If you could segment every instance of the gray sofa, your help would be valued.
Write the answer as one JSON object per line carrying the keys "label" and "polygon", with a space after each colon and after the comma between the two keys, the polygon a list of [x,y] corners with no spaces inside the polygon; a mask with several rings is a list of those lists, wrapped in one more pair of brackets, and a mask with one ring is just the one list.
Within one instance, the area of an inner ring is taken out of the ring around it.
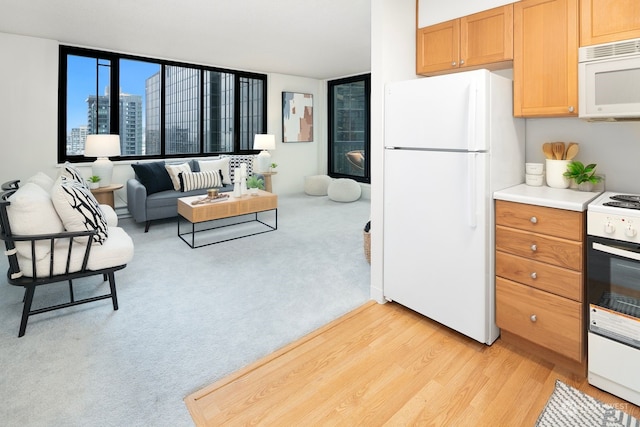
{"label": "gray sofa", "polygon": [[[145,222],[145,232],[148,232],[151,221],[175,217],[177,216],[177,198],[205,194],[207,188],[201,188],[189,191],[174,190],[169,174],[166,170],[164,161],[149,162],[132,164],[136,176],[127,181],[127,207],[135,222]],[[216,160],[228,159],[228,167],[221,171],[223,186],[217,187],[220,192],[233,191],[233,170],[242,163],[247,163],[248,175],[252,175],[253,155],[233,155],[214,159],[195,159],[178,162],[181,164],[188,163],[193,172],[200,172],[200,162],[211,163]],[[177,165],[177,162],[167,162],[166,165]]]}

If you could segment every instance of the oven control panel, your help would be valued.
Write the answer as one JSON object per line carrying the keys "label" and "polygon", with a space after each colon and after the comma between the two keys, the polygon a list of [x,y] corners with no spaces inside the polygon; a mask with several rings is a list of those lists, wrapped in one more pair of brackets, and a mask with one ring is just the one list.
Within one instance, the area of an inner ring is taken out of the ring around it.
{"label": "oven control panel", "polygon": [[601,237],[628,242],[640,242],[640,218],[629,216],[596,212],[587,212],[587,233],[588,235]]}

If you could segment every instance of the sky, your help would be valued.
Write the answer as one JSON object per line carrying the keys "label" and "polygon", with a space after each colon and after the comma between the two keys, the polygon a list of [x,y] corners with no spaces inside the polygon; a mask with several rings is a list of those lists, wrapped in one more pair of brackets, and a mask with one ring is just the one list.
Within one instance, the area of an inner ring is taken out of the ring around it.
{"label": "sky", "polygon": [[[96,83],[98,84],[98,95],[104,95],[106,87],[110,85],[109,78],[109,66],[99,66],[98,78],[96,82],[96,60],[92,58],[68,55],[67,111],[67,133],[73,128],[87,125],[87,105],[86,100],[89,95],[96,94]],[[120,67],[120,91],[129,94],[142,96],[143,108],[145,104],[145,80],[160,70],[160,65],[151,63],[131,60],[121,60]],[[108,60],[101,60],[99,64],[108,64]]]}

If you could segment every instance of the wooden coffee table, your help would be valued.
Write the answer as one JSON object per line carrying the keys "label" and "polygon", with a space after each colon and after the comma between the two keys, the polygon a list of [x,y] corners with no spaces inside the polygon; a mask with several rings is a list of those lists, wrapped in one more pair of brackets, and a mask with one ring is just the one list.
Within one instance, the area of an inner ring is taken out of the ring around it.
{"label": "wooden coffee table", "polygon": [[[257,195],[246,195],[239,198],[229,197],[218,202],[194,204],[192,202],[204,199],[206,195],[179,198],[177,203],[178,213],[178,236],[192,248],[200,247],[277,230],[277,195],[265,191],[259,190]],[[198,233],[208,232],[225,227],[248,223],[251,222],[259,223],[258,231],[252,227],[251,232],[237,236],[210,241],[196,245],[195,238]],[[226,223],[222,225],[197,227],[197,224],[219,221],[228,218],[239,218],[237,222]],[[274,211],[273,224],[268,223],[259,219],[259,214],[268,211]],[[184,219],[191,224],[190,231],[182,233],[180,226]]]}

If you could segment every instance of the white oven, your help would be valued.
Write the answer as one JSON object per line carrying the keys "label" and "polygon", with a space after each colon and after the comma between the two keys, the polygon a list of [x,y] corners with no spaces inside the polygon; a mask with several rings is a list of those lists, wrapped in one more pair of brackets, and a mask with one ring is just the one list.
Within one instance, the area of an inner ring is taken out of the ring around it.
{"label": "white oven", "polygon": [[640,196],[607,192],[589,204],[587,212],[587,227],[588,239],[587,260],[588,348],[588,377],[589,383],[640,406]]}
{"label": "white oven", "polygon": [[592,120],[636,120],[640,119],[640,63],[640,38],[626,41],[583,47],[579,48],[579,117]]}

